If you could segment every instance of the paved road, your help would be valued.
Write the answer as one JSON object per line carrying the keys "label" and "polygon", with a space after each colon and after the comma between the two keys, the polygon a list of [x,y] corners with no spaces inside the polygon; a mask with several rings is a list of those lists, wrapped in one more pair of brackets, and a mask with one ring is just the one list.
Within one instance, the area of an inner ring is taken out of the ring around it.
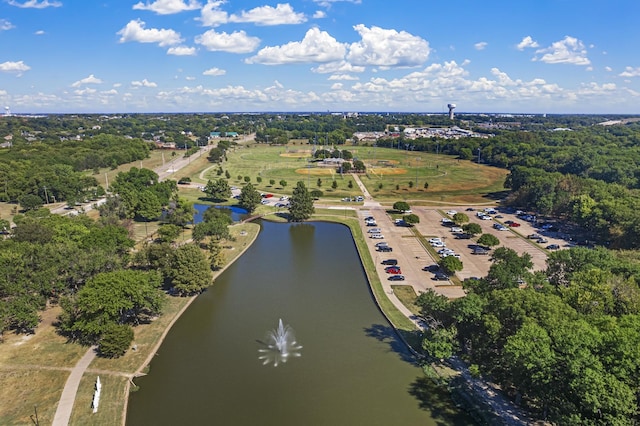
{"label": "paved road", "polygon": [[89,348],[83,357],[78,362],[72,370],[66,382],[60,399],[56,411],[52,425],[55,426],[67,426],[69,422],[72,412],[78,387],[85,371],[96,356],[97,347],[95,346]]}

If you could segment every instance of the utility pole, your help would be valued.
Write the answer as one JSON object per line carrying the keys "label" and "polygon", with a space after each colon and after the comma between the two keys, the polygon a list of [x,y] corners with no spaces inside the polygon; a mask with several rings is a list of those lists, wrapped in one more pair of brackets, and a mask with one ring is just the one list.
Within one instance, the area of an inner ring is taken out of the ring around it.
{"label": "utility pole", "polygon": [[482,149],[478,148],[478,164],[480,164],[481,158],[481,150]]}
{"label": "utility pole", "polygon": [[47,188],[48,187],[44,186],[45,195],[46,199],[46,203],[49,204],[48,194],[47,192]]}

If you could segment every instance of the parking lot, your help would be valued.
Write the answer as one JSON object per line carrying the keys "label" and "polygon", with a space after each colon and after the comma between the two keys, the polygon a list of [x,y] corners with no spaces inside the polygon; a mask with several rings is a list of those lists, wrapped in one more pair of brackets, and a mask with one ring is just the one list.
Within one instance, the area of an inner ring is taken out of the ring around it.
{"label": "parking lot", "polygon": [[[451,232],[451,225],[442,226],[442,218],[452,218],[445,213],[452,210],[468,215],[470,223],[478,223],[484,232],[496,236],[500,242],[499,246],[511,248],[519,254],[530,253],[534,270],[545,270],[548,250],[544,248],[555,243],[561,248],[567,246],[566,242],[554,237],[552,233],[538,229],[514,213],[495,212],[489,220],[484,220],[475,215],[479,208],[473,207],[473,211],[458,207],[436,209],[431,207],[412,207],[413,213],[420,217],[420,223],[415,225],[415,229],[427,240],[434,238],[440,239],[446,247],[458,255],[463,264],[463,270],[455,274],[461,280],[474,277],[483,277],[487,275],[490,265],[490,252],[486,255],[472,254],[476,246],[475,239],[457,239],[458,232]],[[366,231],[376,227],[384,238],[367,238],[367,242],[377,266],[377,271],[386,290],[391,293],[391,284],[404,284],[413,286],[417,294],[430,288],[449,297],[460,297],[465,294],[460,286],[455,286],[449,281],[435,279],[435,270],[429,271],[424,269],[437,263],[440,258],[431,254],[422,244],[409,227],[397,225],[394,220],[383,207],[371,206],[369,208],[360,210],[359,214],[365,235],[369,237],[374,234]],[[405,279],[401,281],[389,281],[385,266],[381,263],[386,259],[396,259]],[[545,242],[541,244],[526,237],[532,234],[544,236]],[[378,251],[376,245],[382,243],[392,248],[391,252]],[[364,222],[367,217],[373,218],[374,222],[369,226]],[[509,222],[516,222],[516,226],[509,226]],[[497,230],[502,224],[506,230]]]}

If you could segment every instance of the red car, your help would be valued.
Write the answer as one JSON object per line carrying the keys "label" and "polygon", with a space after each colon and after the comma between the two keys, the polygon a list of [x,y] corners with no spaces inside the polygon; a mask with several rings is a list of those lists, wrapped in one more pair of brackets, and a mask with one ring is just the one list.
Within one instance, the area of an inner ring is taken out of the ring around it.
{"label": "red car", "polygon": [[513,222],[509,223],[509,226],[512,227],[517,227],[522,226],[518,223],[516,222]]}
{"label": "red car", "polygon": [[386,268],[385,269],[386,273],[391,274],[401,274],[401,269],[398,267],[388,267]]}

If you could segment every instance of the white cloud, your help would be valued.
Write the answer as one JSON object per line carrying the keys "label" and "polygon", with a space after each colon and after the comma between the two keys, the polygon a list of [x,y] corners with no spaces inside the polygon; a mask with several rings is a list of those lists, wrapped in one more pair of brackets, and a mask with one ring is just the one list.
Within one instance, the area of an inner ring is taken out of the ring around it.
{"label": "white cloud", "polygon": [[318,10],[313,14],[313,18],[316,19],[321,19],[326,17],[326,13],[324,11]]}
{"label": "white cloud", "polygon": [[15,26],[9,21],[5,19],[0,19],[0,31],[6,31],[15,28]]}
{"label": "white cloud", "polygon": [[324,7],[330,7],[333,3],[344,2],[356,4],[361,4],[361,0],[312,0],[315,2]]}
{"label": "white cloud", "polygon": [[184,78],[188,81],[192,81],[196,80],[196,77],[192,76],[187,76]]}
{"label": "white cloud", "polygon": [[133,10],[148,10],[160,15],[175,14],[180,12],[200,9],[201,5],[195,0],[190,0],[188,4],[183,0],[157,0],[152,3],[146,2],[148,3],[139,2],[133,6]]}
{"label": "white cloud", "polygon": [[194,47],[181,46],[177,46],[175,47],[171,47],[167,50],[167,54],[169,55],[184,56],[192,56],[196,55],[196,48]]}
{"label": "white cloud", "polygon": [[214,67],[207,70],[206,70],[202,73],[203,75],[212,76],[219,76],[224,75],[226,74],[226,70],[220,69],[216,67]]}
{"label": "white cloud", "polygon": [[120,83],[114,83],[113,86],[114,88],[118,88],[122,86],[122,84]]}
{"label": "white cloud", "polygon": [[346,45],[339,42],[329,34],[316,28],[310,28],[301,42],[292,42],[279,46],[266,47],[262,49],[254,56],[245,60],[246,63],[259,63],[269,65],[276,65],[290,63],[318,63],[339,61],[343,59],[346,51]]}
{"label": "white cloud", "polygon": [[153,88],[157,87],[157,83],[153,82],[148,81],[146,78],[141,81],[133,81],[131,82],[131,86],[136,87],[142,87]]}
{"label": "white cloud", "polygon": [[233,14],[229,18],[230,22],[247,23],[253,23],[257,25],[266,26],[303,23],[307,20],[303,13],[296,13],[290,4],[286,3],[284,4],[279,4],[274,8],[271,6],[265,6],[257,7],[248,11],[242,11],[240,15]]}
{"label": "white cloud", "polygon": [[34,32],[34,35],[44,35],[45,33],[45,31],[43,30],[37,30],[38,31]]}
{"label": "white cloud", "polygon": [[608,66],[607,66],[604,67],[605,71],[610,72],[614,70],[610,67]]}
{"label": "white cloud", "polygon": [[43,0],[39,2],[38,0],[28,0],[23,3],[19,3],[18,1],[12,0],[8,0],[7,3],[13,6],[24,8],[33,8],[40,9],[50,7],[61,7],[63,3],[56,1],[49,2],[48,0]]}
{"label": "white cloud", "polygon": [[83,88],[85,89],[80,89],[74,90],[74,92],[73,93],[79,96],[81,96],[93,94],[97,92],[96,89],[90,88]]}
{"label": "white cloud", "polygon": [[170,46],[173,45],[178,44],[183,41],[179,33],[170,29],[159,29],[153,28],[149,29],[145,29],[145,22],[138,19],[136,20],[132,20],[123,28],[116,33],[121,36],[119,42],[121,43],[133,41],[144,43],[158,43],[160,47]]}
{"label": "white cloud", "polygon": [[249,36],[243,31],[237,31],[230,34],[223,32],[219,33],[214,30],[209,30],[204,33],[195,37],[195,42],[203,46],[210,51],[224,51],[234,53],[249,53],[255,50],[258,46],[260,42],[259,38]]}
{"label": "white cloud", "polygon": [[564,39],[553,43],[550,47],[537,50],[535,54],[543,56],[537,56],[532,60],[538,60],[549,64],[565,63],[577,65],[589,65],[590,61],[587,57],[587,52],[582,42],[576,38],[567,36]]}
{"label": "white cloud", "polygon": [[484,50],[488,44],[487,42],[479,42],[474,44],[474,48],[477,50]]}
{"label": "white cloud", "polygon": [[31,68],[22,61],[12,62],[13,61],[8,61],[0,64],[0,72],[10,73],[14,73],[18,76],[22,76],[23,73],[31,69]]}
{"label": "white cloud", "polygon": [[404,31],[389,30],[374,26],[369,29],[360,23],[353,28],[361,35],[361,41],[351,44],[347,58],[350,63],[364,66],[368,65],[384,67],[411,67],[421,65],[428,59],[430,52],[429,43],[425,40]]}
{"label": "white cloud", "polygon": [[619,74],[619,76],[624,77],[640,77],[640,67],[632,68],[634,67],[628,66],[627,66],[623,72]]}
{"label": "white cloud", "polygon": [[516,46],[518,50],[523,50],[526,48],[538,48],[539,44],[535,41],[533,40],[531,36],[525,36],[520,43]]}
{"label": "white cloud", "polygon": [[353,73],[360,73],[365,71],[365,67],[361,66],[355,66],[349,62],[343,61],[338,62],[333,62],[325,64],[320,64],[319,66],[312,68],[312,71],[316,73]]}
{"label": "white cloud", "polygon": [[77,81],[71,84],[71,87],[79,87],[83,85],[90,84],[101,84],[103,81],[92,74],[87,77],[83,79]]}
{"label": "white cloud", "polygon": [[329,77],[328,80],[358,80],[360,79],[356,76],[355,76],[348,74],[334,74]]}
{"label": "white cloud", "polygon": [[227,23],[229,19],[227,12],[220,10],[220,6],[221,6],[226,2],[221,0],[209,0],[207,4],[201,9],[201,17],[196,19],[200,21],[203,26],[207,26],[216,27],[223,24]]}
{"label": "white cloud", "polygon": [[109,89],[111,90],[101,91],[100,94],[107,95],[117,95],[118,93],[118,91],[114,89]]}

